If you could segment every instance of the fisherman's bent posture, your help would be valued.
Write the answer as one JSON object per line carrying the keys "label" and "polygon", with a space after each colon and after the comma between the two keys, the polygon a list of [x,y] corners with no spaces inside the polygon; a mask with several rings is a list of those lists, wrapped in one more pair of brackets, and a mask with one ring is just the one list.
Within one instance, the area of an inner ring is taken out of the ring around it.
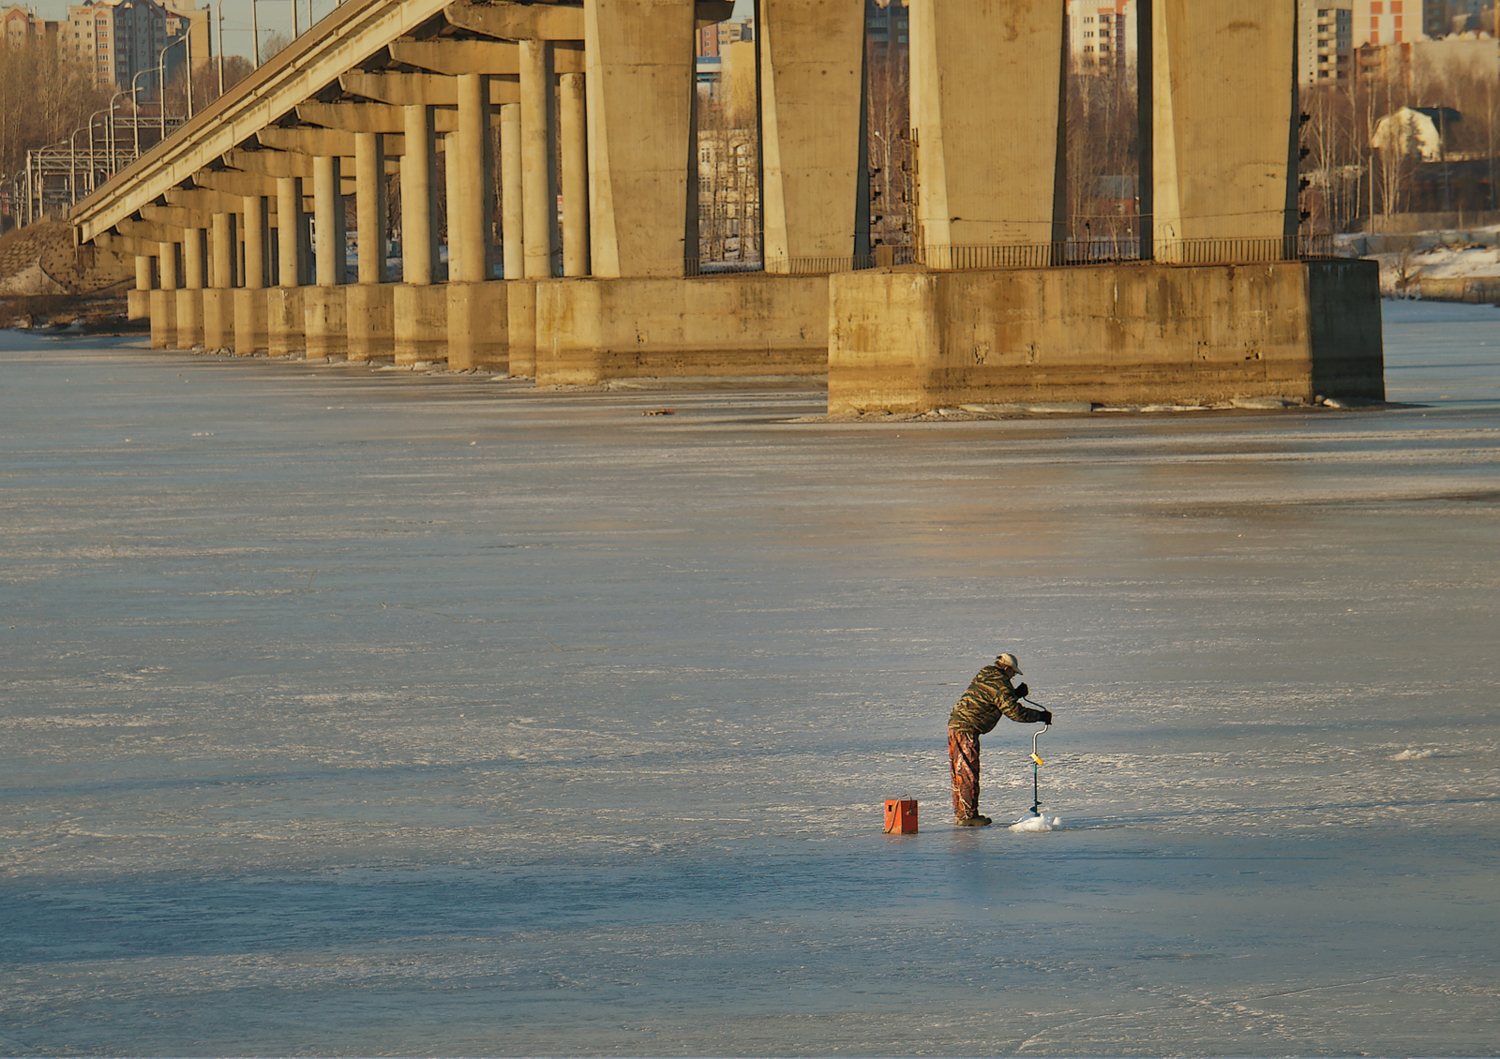
{"label": "fisherman's bent posture", "polygon": [[992,819],[978,814],[980,758],[979,736],[992,730],[1003,715],[1021,723],[1053,722],[1050,711],[1028,707],[1019,701],[1030,692],[1026,684],[1012,685],[1012,678],[1021,675],[1016,655],[1004,653],[997,656],[995,663],[981,669],[953,709],[949,719],[949,749],[955,822],[959,826],[988,826]]}

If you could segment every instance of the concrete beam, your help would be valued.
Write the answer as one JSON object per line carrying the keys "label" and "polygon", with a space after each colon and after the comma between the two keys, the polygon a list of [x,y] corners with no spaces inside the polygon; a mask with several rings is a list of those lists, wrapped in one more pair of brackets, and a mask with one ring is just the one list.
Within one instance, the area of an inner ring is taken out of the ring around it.
{"label": "concrete beam", "polygon": [[159,253],[159,242],[148,239],[130,237],[111,232],[105,232],[96,237],[94,241],[96,247],[119,254],[125,254],[141,257],[156,257]]}
{"label": "concrete beam", "polygon": [[[382,103],[331,103],[310,102],[297,105],[296,112],[299,120],[305,124],[340,130],[351,133],[400,134],[404,128],[404,116],[400,107]],[[439,109],[434,112],[435,132],[442,134],[458,131],[459,121],[456,110]]]}
{"label": "concrete beam", "polygon": [[[177,206],[146,205],[139,210],[143,220],[157,224],[187,230],[208,228],[211,223],[211,212]],[[180,241],[180,235],[172,241]]]}
{"label": "concrete beam", "polygon": [[[520,76],[521,64],[518,43],[509,41],[455,40],[394,41],[389,47],[393,61],[445,75],[476,74],[506,76]],[[584,50],[581,41],[553,44],[555,73],[583,73],[585,68]]]}
{"label": "concrete beam", "polygon": [[[307,128],[270,128],[261,130],[256,136],[262,146],[285,152],[321,157],[354,157],[356,150],[355,133],[337,129]],[[404,153],[404,139],[399,134],[386,137],[384,150],[387,156],[398,157]]]}
{"label": "concrete beam", "polygon": [[[586,84],[590,155],[592,273],[598,277],[683,275],[688,203],[689,133],[694,77],[694,49],[683,44],[694,30],[693,0],[586,0],[584,9],[588,62]],[[692,173],[696,183],[696,159],[692,160]]]}
{"label": "concrete beam", "polygon": [[[160,243],[165,242],[179,242],[182,238],[182,228],[176,225],[140,220],[124,220],[114,229],[121,237]],[[156,254],[156,250],[150,252]]]}
{"label": "concrete beam", "polygon": [[243,196],[206,188],[173,188],[165,193],[168,205],[182,207],[210,214],[236,211],[242,208]]}
{"label": "concrete beam", "polygon": [[462,0],[447,5],[443,11],[444,18],[452,25],[492,37],[510,40],[532,39],[541,40],[581,40],[585,37],[583,8],[576,6],[483,2],[478,3]]}
{"label": "concrete beam", "polygon": [[311,156],[306,154],[269,150],[255,150],[235,149],[228,152],[224,157],[227,164],[234,169],[276,179],[291,177],[309,179],[313,176]]}
{"label": "concrete beam", "polygon": [[[911,77],[911,125],[918,142],[919,199],[917,213],[922,243],[930,247],[1048,244],[1061,239],[1063,218],[1058,149],[1063,73],[1064,5],[1046,0],[973,0],[959,5],[940,0],[910,0]],[[1004,120],[997,125],[996,100],[1004,100]]]}
{"label": "concrete beam", "polygon": [[1153,8],[1154,194],[1156,257],[1165,261],[1180,259],[1171,246],[1183,240],[1277,239],[1296,233],[1296,4],[1260,4],[1250,19],[1242,5],[1226,0],[1156,0]]}
{"label": "concrete beam", "polygon": [[[457,87],[453,78],[442,74],[428,73],[416,74],[384,71],[374,72],[352,70],[340,75],[339,82],[344,92],[382,103],[400,106],[419,105],[457,107]],[[519,101],[519,87],[516,83],[491,79],[489,89],[491,106]]]}
{"label": "concrete beam", "polygon": [[273,195],[275,191],[275,182],[273,177],[258,173],[235,170],[205,170],[193,176],[193,182],[200,187],[230,195],[244,196],[251,195]]}

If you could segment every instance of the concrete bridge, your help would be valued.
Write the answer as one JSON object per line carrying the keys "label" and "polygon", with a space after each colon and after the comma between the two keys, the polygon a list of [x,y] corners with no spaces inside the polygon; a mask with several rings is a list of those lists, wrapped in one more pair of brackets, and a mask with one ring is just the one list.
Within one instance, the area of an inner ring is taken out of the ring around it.
{"label": "concrete bridge", "polygon": [[[150,317],[153,346],[450,364],[508,370],[552,385],[632,376],[829,374],[830,408],[922,409],[970,400],[1203,400],[1250,394],[1384,396],[1374,266],[1303,258],[1298,243],[1294,1],[1141,0],[1142,44],[1144,262],[1080,263],[1064,238],[1064,0],[910,0],[911,124],[917,146],[915,265],[874,269],[868,232],[863,0],[757,0],[764,272],[698,276],[695,28],[729,17],[726,0],[350,0],[73,211],[78,239],[136,259],[132,314]],[[386,276],[387,176],[399,172],[401,275]],[[358,272],[346,276],[346,201],[352,197]],[[443,280],[437,238],[440,203],[448,214],[448,270]],[[497,165],[501,243],[492,245]]]}

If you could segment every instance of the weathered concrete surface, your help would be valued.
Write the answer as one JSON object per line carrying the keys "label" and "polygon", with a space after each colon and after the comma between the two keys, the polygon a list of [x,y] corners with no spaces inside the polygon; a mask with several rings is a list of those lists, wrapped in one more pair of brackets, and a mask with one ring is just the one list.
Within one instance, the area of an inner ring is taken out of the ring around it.
{"label": "weathered concrete surface", "polygon": [[177,348],[175,302],[178,291],[174,289],[155,289],[150,292],[150,311],[151,345],[152,349],[168,349]]}
{"label": "weathered concrete surface", "polygon": [[186,349],[201,345],[204,339],[203,320],[203,288],[179,289],[174,300],[175,314],[175,337],[176,347]]}
{"label": "weathered concrete surface", "polygon": [[641,377],[820,374],[827,368],[828,276],[777,277],[758,273],[685,279],[553,280],[536,284],[536,378],[538,385],[594,383],[609,379]]}
{"label": "weathered concrete surface", "polygon": [[267,319],[267,289],[240,288],[233,291],[234,299],[234,334],[233,349],[237,355],[249,355],[268,350]]}
{"label": "weathered concrete surface", "polygon": [[767,271],[790,272],[797,261],[849,258],[856,252],[854,244],[860,161],[860,131],[865,33],[862,20],[850,17],[851,5],[784,1],[763,6],[758,36],[761,51],[764,172],[764,250]]}
{"label": "weathered concrete surface", "polygon": [[345,287],[347,332],[347,358],[355,362],[394,357],[394,292],[397,285],[386,283],[360,283]]}
{"label": "weathered concrete surface", "polygon": [[308,358],[344,358],[347,353],[346,286],[320,286],[305,287],[303,297],[305,349]]}
{"label": "weathered concrete surface", "polygon": [[203,346],[211,351],[232,347],[235,327],[233,289],[213,287],[195,293],[201,295],[202,305]]}
{"label": "weathered concrete surface", "polygon": [[267,317],[268,351],[271,356],[285,356],[305,349],[304,330],[305,326],[304,295],[306,287],[269,287],[266,292],[267,300]]}
{"label": "weathered concrete surface", "polygon": [[[691,44],[695,12],[693,0],[591,0],[584,8],[587,67],[586,85],[589,140],[591,251],[593,274],[602,277],[679,277],[683,275],[688,202],[689,125],[693,95],[694,59]],[[529,244],[534,235],[528,228],[525,238]]]}
{"label": "weathered concrete surface", "polygon": [[446,285],[418,285],[402,283],[393,285],[392,297],[393,315],[393,353],[396,364],[411,364],[421,361],[441,361],[446,359],[448,299]]}
{"label": "weathered concrete surface", "polygon": [[456,369],[486,368],[509,370],[508,315],[509,299],[505,281],[493,281],[486,283],[451,283],[446,285],[448,300],[447,332],[448,340],[448,367]]}
{"label": "weathered concrete surface", "polygon": [[508,336],[508,371],[513,376],[535,377],[536,372],[537,336],[536,296],[537,284],[533,281],[519,279],[505,281],[507,309],[506,313]]}
{"label": "weathered concrete surface", "polygon": [[917,208],[919,243],[934,248],[1051,243],[1060,238],[1061,204],[1057,190],[1064,7],[1053,0],[970,0],[962,4],[936,0],[912,0],[910,7],[912,129],[918,141],[920,197]]}
{"label": "weathered concrete surface", "polygon": [[1295,172],[1296,130],[1295,22],[1297,5],[1289,3],[1245,5],[1242,0],[1155,0],[1153,11],[1154,188],[1155,234],[1158,260],[1182,259],[1172,244],[1178,240],[1276,239],[1296,232]]}
{"label": "weathered concrete surface", "polygon": [[829,412],[866,410],[921,411],[967,403],[1038,401],[1213,403],[1244,395],[1280,395],[1310,399],[1316,394],[1383,398],[1384,385],[1377,275],[1374,263],[1355,261],[1183,267],[1144,264],[941,273],[908,268],[830,277]]}
{"label": "weathered concrete surface", "polygon": [[149,319],[150,315],[150,300],[151,288],[131,290],[127,292],[127,320]]}

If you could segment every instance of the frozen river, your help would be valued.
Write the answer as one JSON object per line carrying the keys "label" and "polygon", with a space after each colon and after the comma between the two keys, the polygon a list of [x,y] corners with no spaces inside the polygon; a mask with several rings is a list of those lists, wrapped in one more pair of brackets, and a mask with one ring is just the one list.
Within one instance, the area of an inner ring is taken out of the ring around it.
{"label": "frozen river", "polygon": [[[1496,1055],[1500,1042],[1500,308],[1404,304],[1386,307],[1390,397],[1423,405],[1371,411],[869,425],[788,422],[822,409],[820,393],[546,393],[481,378],[154,353],[121,341],[0,336],[0,1055]],[[1030,728],[1008,723],[984,739],[984,829],[953,829],[946,785],[945,715],[973,671],[1002,649],[1017,652],[1035,698],[1059,719],[1041,742],[1043,807],[1064,822],[1049,834],[1005,829],[1031,802]],[[881,799],[919,798],[921,834],[882,835]]]}

